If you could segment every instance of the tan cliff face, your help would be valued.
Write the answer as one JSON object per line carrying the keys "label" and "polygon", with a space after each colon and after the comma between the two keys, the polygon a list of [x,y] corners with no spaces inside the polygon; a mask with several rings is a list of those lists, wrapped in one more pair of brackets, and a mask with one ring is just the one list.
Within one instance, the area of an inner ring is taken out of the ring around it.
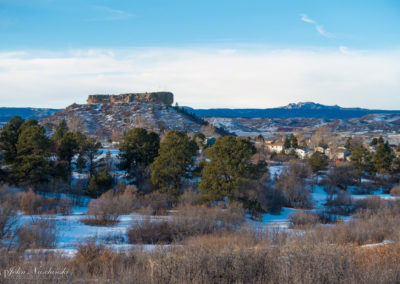
{"label": "tan cliff face", "polygon": [[150,93],[129,93],[117,95],[89,95],[87,102],[89,104],[95,104],[116,103],[120,103],[141,102],[147,103],[162,104],[167,106],[171,106],[173,102],[173,94],[170,92],[152,92]]}

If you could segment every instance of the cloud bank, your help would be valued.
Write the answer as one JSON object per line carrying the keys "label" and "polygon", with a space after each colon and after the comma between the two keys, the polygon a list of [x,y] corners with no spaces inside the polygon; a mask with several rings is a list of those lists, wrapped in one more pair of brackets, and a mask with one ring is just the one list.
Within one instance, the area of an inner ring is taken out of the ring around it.
{"label": "cloud bank", "polygon": [[64,107],[74,102],[84,103],[88,94],[157,91],[165,90],[173,92],[179,104],[202,108],[218,107],[261,108],[280,106],[292,102],[309,101],[346,106],[356,106],[373,108],[400,109],[400,51],[350,52],[346,49],[336,50],[262,50],[170,48],[123,49],[104,50],[99,49],[83,50],[71,50],[59,53],[19,51],[0,53],[0,98],[3,106]]}

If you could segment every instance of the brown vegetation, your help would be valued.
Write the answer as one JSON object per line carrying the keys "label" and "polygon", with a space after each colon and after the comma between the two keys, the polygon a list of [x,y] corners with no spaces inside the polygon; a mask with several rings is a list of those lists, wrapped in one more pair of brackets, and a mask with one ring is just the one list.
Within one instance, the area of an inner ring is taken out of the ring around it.
{"label": "brown vegetation", "polygon": [[237,229],[243,220],[243,216],[241,214],[230,209],[221,209],[217,207],[210,208],[199,206],[186,206],[177,210],[169,220],[153,220],[147,219],[141,222],[134,223],[128,232],[128,237],[131,243],[147,243],[151,244],[158,243],[170,243],[174,241],[181,241],[189,236],[211,234],[220,231],[231,231]]}

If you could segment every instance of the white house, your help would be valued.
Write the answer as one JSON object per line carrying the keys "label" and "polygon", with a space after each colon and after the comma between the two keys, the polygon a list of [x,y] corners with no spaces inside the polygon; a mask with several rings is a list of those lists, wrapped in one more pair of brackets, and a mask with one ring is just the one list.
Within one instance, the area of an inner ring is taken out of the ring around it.
{"label": "white house", "polygon": [[267,148],[272,152],[275,152],[280,153],[284,148],[284,143],[282,142],[276,142],[278,143],[267,144]]}
{"label": "white house", "polygon": [[295,151],[298,157],[302,159],[304,159],[308,157],[309,155],[309,153],[307,149],[303,149],[297,148],[299,149],[295,149]]}

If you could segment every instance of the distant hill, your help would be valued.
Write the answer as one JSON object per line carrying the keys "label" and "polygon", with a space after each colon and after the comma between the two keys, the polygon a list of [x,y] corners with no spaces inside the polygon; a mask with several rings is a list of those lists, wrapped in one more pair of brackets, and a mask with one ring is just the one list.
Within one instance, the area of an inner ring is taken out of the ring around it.
{"label": "distant hill", "polygon": [[4,107],[0,107],[0,126],[6,124],[11,118],[15,116],[19,116],[24,119],[42,119],[42,118],[50,116],[60,111],[61,111],[61,109],[39,108],[18,108]]}
{"label": "distant hill", "polygon": [[132,102],[116,103],[88,104],[74,104],[59,112],[51,116],[41,119],[40,123],[52,132],[61,121],[66,121],[68,126],[72,130],[77,130],[88,136],[106,140],[111,139],[116,142],[121,139],[124,132],[131,128],[140,127],[162,134],[166,131],[171,130],[178,130],[193,133],[202,132],[208,136],[218,136],[221,131],[203,120],[192,116],[174,107],[162,104],[133,101]]}
{"label": "distant hill", "polygon": [[374,110],[358,108],[343,108],[339,106],[328,106],[311,102],[302,102],[298,103],[292,103],[282,107],[261,109],[233,109],[225,108],[203,109],[194,109],[189,107],[185,107],[186,110],[195,114],[201,117],[227,117],[232,118],[236,117],[249,118],[312,118],[335,119],[344,119],[359,118],[371,114],[400,114],[400,110]]}

